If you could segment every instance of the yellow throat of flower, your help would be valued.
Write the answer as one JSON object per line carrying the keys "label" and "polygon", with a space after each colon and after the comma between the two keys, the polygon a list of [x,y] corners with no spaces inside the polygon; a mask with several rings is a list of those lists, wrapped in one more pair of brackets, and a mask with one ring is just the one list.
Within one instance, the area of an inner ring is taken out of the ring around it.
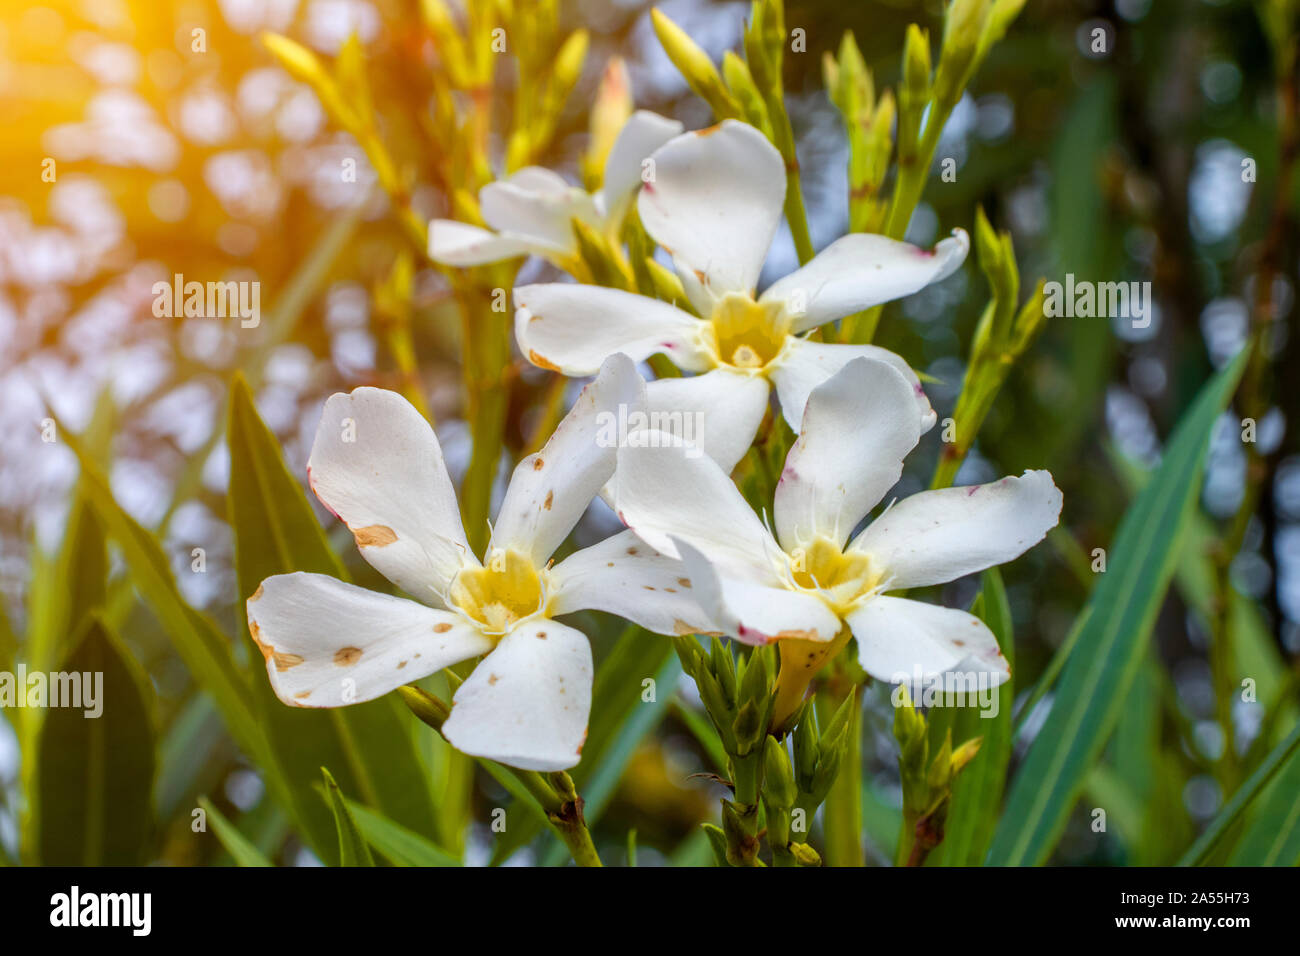
{"label": "yellow throat of flower", "polygon": [[459,572],[448,595],[451,602],[490,633],[505,633],[519,620],[543,610],[543,588],[540,574],[528,558],[512,550],[502,550],[490,555],[486,567],[467,568]]}
{"label": "yellow throat of flower", "polygon": [[781,353],[791,329],[791,324],[782,303],[760,303],[741,293],[728,293],[715,306],[705,331],[705,343],[719,364],[754,372],[760,371]]}
{"label": "yellow throat of flower", "polygon": [[862,554],[846,553],[833,541],[819,536],[808,545],[794,549],[789,556],[791,573],[795,584],[802,589],[816,592],[833,609],[841,615],[859,599],[880,585],[881,575],[873,569],[869,557]]}

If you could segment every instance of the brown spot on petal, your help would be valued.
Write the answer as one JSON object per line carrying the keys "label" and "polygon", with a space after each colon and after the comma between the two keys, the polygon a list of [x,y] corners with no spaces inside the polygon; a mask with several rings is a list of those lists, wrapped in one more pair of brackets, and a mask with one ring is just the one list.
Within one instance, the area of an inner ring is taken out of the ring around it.
{"label": "brown spot on petal", "polygon": [[630,556],[634,556],[638,554],[638,550],[634,547],[628,547],[626,553]]}
{"label": "brown spot on petal", "polygon": [[358,547],[386,546],[398,540],[398,536],[390,527],[382,525],[373,525],[358,529],[353,532]]}
{"label": "brown spot on petal", "polygon": [[490,674],[487,682],[491,685],[495,685],[499,680],[498,676],[494,674]]}
{"label": "brown spot on petal", "polygon": [[531,362],[539,367],[549,370],[558,372],[562,370],[556,365],[535,351],[530,349],[529,352],[529,358]]}
{"label": "brown spot on petal", "polygon": [[301,664],[304,662],[304,658],[299,655],[283,652],[273,652],[272,657],[274,661],[277,671],[283,672]]}
{"label": "brown spot on petal", "polygon": [[297,693],[294,695],[295,699],[305,699],[309,697],[312,691],[303,691]]}
{"label": "brown spot on petal", "polygon": [[548,511],[552,509],[553,503],[553,490],[547,492],[547,494],[543,504],[543,508]]}
{"label": "brown spot on petal", "polygon": [[335,665],[343,667],[354,665],[361,657],[363,652],[360,648],[349,646],[338,649],[333,658]]}
{"label": "brown spot on petal", "polygon": [[668,593],[672,593],[674,594],[678,592],[675,588],[667,587],[664,590]]}
{"label": "brown spot on petal", "polygon": [[680,577],[676,580],[678,584],[685,588],[691,588],[691,582],[689,578],[684,577]]}
{"label": "brown spot on petal", "polygon": [[537,638],[541,640],[547,640],[547,635],[545,631],[539,631],[536,635]]}
{"label": "brown spot on petal", "polygon": [[398,667],[399,670],[405,668],[408,662],[404,660],[399,662]]}
{"label": "brown spot on petal", "polygon": [[533,469],[536,470],[541,470],[544,466],[544,460],[540,457],[534,458]]}
{"label": "brown spot on petal", "polygon": [[433,626],[433,631],[436,633],[444,633],[452,629],[451,623],[441,622]]}

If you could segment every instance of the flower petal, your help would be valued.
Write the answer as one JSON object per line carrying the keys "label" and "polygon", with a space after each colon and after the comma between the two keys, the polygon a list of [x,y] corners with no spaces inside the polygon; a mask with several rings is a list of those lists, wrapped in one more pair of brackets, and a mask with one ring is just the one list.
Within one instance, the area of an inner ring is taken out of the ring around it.
{"label": "flower petal", "polygon": [[654,153],[654,180],[644,184],[638,198],[638,212],[648,233],[671,254],[679,272],[700,279],[715,298],[730,291],[752,293],[781,217],[786,187],[786,173],[780,154],[756,128],[734,120],[726,120],[718,126],[676,137]]}
{"label": "flower petal", "polygon": [[302,707],[334,707],[367,701],[461,661],[489,652],[494,645],[459,614],[430,608],[412,601],[374,592],[322,575],[299,572],[267,578],[246,604],[250,631],[264,655],[271,685],[282,703]]}
{"label": "flower petal", "polygon": [[1028,471],[1020,478],[1009,476],[990,484],[925,491],[904,499],[877,518],[854,541],[850,548],[870,555],[874,564],[891,577],[890,590],[936,585],[1015,559],[1039,541],[1057,524],[1063,499],[1047,471]]}
{"label": "flower petal", "polygon": [[494,526],[489,550],[511,548],[530,557],[539,568],[565,539],[600,489],[612,477],[616,462],[617,437],[610,434],[620,408],[638,410],[644,403],[644,385],[631,360],[626,355],[616,354],[606,359],[597,378],[587,385],[541,451],[522,459],[514,471]]}
{"label": "flower petal", "polygon": [[607,357],[620,351],[639,362],[656,353],[664,353],[680,368],[697,372],[711,366],[706,353],[697,342],[701,321],[667,303],[619,290],[569,283],[547,283],[519,287],[514,290],[516,336],[521,352],[536,365],[572,376],[593,375]]}
{"label": "flower petal", "polygon": [[861,233],[847,235],[830,244],[803,267],[772,284],[759,299],[764,302],[782,301],[796,305],[790,311],[795,317],[795,332],[810,329],[870,307],[910,295],[952,274],[964,261],[969,249],[969,238],[963,230],[955,229],[951,237],[940,241],[931,252],[881,235]]}
{"label": "flower petal", "polygon": [[536,238],[510,233],[494,233],[476,226],[451,220],[437,219],[429,224],[428,256],[435,262],[458,267],[470,267],[533,254],[561,256],[568,254],[568,248],[540,241]]}
{"label": "flower petal", "polygon": [[703,614],[725,634],[748,644],[761,645],[777,640],[790,639],[828,642],[835,638],[841,628],[840,619],[821,600],[812,594],[729,574],[727,569],[711,561],[700,551],[681,539],[675,539],[675,545],[682,555],[687,575],[692,582]]}
{"label": "flower petal", "polygon": [[895,367],[912,385],[921,433],[928,431],[936,421],[936,416],[921,386],[919,378],[901,357],[890,351],[873,345],[852,345],[814,342],[803,338],[791,337],[777,360],[771,376],[777,389],[784,417],[795,431],[799,430],[804,409],[811,391],[833,376],[854,358],[866,356],[884,361]]}
{"label": "flower petal", "polygon": [[682,634],[707,632],[718,628],[704,616],[694,593],[693,584],[681,562],[658,553],[629,530],[618,533],[593,546],[576,551],[549,571],[548,577],[554,588],[550,612],[559,615],[590,609],[612,613],[659,634]]}
{"label": "flower petal", "polygon": [[660,379],[647,384],[646,405],[650,427],[680,436],[702,448],[728,475],[749,449],[769,404],[770,386],[763,377],[742,374],[723,367],[699,375]]}
{"label": "flower petal", "polygon": [[562,179],[546,170],[531,166],[506,180],[489,183],[479,191],[480,212],[488,226],[500,232],[535,238],[548,245],[569,248],[574,246],[571,222],[574,217],[590,224],[599,221],[592,196],[580,189],[567,186]]}
{"label": "flower petal", "polygon": [[774,568],[781,552],[778,545],[726,474],[712,459],[666,433],[645,431],[618,450],[618,466],[612,483],[613,505],[621,520],[656,550],[671,557],[680,557],[673,539],[683,540],[736,575],[775,584],[780,580]]}
{"label": "flower petal", "polygon": [[976,617],[966,612],[896,597],[878,596],[867,601],[848,615],[847,620],[858,643],[859,661],[864,670],[879,680],[896,683],[914,682],[954,670],[971,671],[989,676],[989,686],[998,686],[1010,676],[1009,667],[988,627]]}
{"label": "flower petal", "polygon": [[454,492],[434,430],[415,408],[396,392],[363,386],[348,394],[336,393],[326,402],[308,463],[308,482],[320,500],[352,530],[363,557],[383,575],[425,604],[441,605],[441,597],[462,565],[476,563],[465,537]]}
{"label": "flower petal", "polygon": [[788,552],[820,535],[829,537],[841,548],[858,523],[899,479],[905,456],[915,447],[920,436],[912,385],[893,365],[875,358],[859,356],[812,392],[805,408],[801,433],[789,452],[775,494],[774,512],[778,539]]}
{"label": "flower petal", "polygon": [[454,694],[452,712],[443,726],[444,737],[455,747],[466,754],[492,759],[522,769],[548,771],[567,769],[578,764],[590,710],[593,669],[589,641],[581,632],[546,618],[534,618],[508,633]]}
{"label": "flower petal", "polygon": [[598,204],[607,218],[616,223],[621,220],[625,205],[634,191],[640,187],[644,161],[661,146],[683,131],[682,123],[645,110],[638,110],[628,119],[614,142],[606,159]]}

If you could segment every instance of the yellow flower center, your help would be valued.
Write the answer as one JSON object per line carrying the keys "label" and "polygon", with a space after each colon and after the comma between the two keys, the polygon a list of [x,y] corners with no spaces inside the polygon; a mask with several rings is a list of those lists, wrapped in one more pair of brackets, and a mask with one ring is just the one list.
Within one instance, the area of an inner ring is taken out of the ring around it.
{"label": "yellow flower center", "polygon": [[866,555],[844,552],[831,540],[819,536],[806,546],[793,549],[789,555],[790,569],[795,584],[802,589],[816,592],[837,613],[842,615],[860,598],[870,592],[880,584],[882,575],[873,569],[870,559]]}
{"label": "yellow flower center", "polygon": [[449,597],[452,603],[490,632],[504,634],[518,621],[543,609],[543,588],[540,575],[529,559],[511,549],[494,552],[485,567],[465,569],[459,572],[452,586]]}
{"label": "yellow flower center", "polygon": [[705,331],[705,343],[719,364],[752,371],[762,370],[782,352],[792,325],[781,303],[760,303],[741,293],[728,293],[715,306]]}

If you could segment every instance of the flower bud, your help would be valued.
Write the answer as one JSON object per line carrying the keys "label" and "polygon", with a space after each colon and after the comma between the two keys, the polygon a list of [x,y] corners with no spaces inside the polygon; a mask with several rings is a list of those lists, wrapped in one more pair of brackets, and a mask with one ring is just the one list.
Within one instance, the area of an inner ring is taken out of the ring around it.
{"label": "flower bud", "polygon": [[772,736],[766,736],[764,740],[764,798],[776,807],[787,809],[793,806],[797,798],[798,793],[789,757],[784,746]]}
{"label": "flower bud", "polygon": [[693,91],[710,105],[717,119],[738,118],[742,115],[739,106],[728,92],[715,66],[707,54],[678,26],[657,8],[652,8],[651,13],[654,29],[667,55],[683,76]]}

